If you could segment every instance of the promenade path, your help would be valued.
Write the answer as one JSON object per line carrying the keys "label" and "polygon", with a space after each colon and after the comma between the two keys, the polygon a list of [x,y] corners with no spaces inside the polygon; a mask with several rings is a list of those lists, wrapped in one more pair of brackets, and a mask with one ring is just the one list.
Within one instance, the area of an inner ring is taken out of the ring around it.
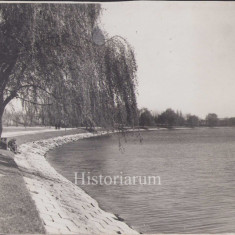
{"label": "promenade path", "polygon": [[[0,150],[0,234],[13,234],[24,233],[22,234],[31,233],[29,234],[38,233],[46,233],[44,226],[34,202],[25,184],[22,173],[16,164],[14,160],[14,155],[12,152],[4,150]],[[8,127],[3,132],[2,137],[15,138],[18,145],[31,141],[35,141],[41,139],[45,139],[54,137],[62,135],[71,134],[81,132],[81,130],[73,129],[64,129],[56,130],[53,128],[40,128],[42,127],[35,128],[13,127]]]}

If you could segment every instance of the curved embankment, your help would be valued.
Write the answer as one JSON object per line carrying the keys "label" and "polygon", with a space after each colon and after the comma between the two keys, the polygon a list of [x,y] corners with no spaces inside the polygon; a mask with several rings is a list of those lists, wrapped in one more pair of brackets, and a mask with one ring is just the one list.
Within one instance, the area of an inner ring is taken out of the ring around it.
{"label": "curved embankment", "polygon": [[104,132],[99,132],[98,134],[84,133],[59,137],[23,144],[21,145],[19,149],[21,153],[15,156],[15,161],[24,173],[24,178],[27,187],[35,203],[45,227],[47,233],[60,234],[137,234],[139,233],[132,229],[126,224],[118,220],[116,216],[100,209],[98,203],[80,188],[58,173],[56,171],[46,160],[44,156],[50,150],[63,144],[85,138],[94,137],[98,135],[107,134]]}

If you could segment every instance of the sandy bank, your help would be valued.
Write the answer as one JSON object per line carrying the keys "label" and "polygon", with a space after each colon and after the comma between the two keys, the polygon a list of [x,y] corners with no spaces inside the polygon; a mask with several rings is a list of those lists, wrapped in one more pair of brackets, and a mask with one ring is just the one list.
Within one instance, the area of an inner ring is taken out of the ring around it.
{"label": "sandy bank", "polygon": [[98,134],[84,133],[53,138],[22,144],[20,147],[21,154],[17,154],[15,157],[15,161],[24,173],[24,178],[27,187],[35,203],[45,227],[47,233],[60,234],[139,234],[124,223],[118,220],[116,216],[100,209],[98,203],[81,189],[58,173],[56,171],[46,160],[44,156],[48,151],[63,144],[85,138],[93,137],[104,134],[104,132],[99,132]]}

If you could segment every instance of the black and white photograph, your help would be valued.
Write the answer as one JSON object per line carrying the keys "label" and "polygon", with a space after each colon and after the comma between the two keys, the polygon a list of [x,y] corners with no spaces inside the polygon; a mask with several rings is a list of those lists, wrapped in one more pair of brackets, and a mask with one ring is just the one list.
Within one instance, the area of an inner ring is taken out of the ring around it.
{"label": "black and white photograph", "polygon": [[0,234],[85,234],[89,235],[140,234],[235,234],[235,3],[230,1],[91,1],[0,1]]}

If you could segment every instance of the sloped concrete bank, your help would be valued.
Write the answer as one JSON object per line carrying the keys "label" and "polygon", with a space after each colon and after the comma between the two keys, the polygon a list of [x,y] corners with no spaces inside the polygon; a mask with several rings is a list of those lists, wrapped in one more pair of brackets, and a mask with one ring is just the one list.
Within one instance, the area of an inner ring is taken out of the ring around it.
{"label": "sloped concrete bank", "polygon": [[87,133],[82,133],[73,135],[69,135],[22,144],[19,148],[20,154],[15,155],[15,161],[24,173],[24,179],[27,187],[35,203],[45,227],[46,232],[52,234],[138,234],[138,232],[129,227],[127,224],[118,220],[116,216],[100,209],[98,203],[80,188],[58,173],[46,160],[44,156],[50,150],[58,146],[74,141],[85,138],[95,137],[101,135],[108,134],[105,132],[98,132],[97,134]]}

